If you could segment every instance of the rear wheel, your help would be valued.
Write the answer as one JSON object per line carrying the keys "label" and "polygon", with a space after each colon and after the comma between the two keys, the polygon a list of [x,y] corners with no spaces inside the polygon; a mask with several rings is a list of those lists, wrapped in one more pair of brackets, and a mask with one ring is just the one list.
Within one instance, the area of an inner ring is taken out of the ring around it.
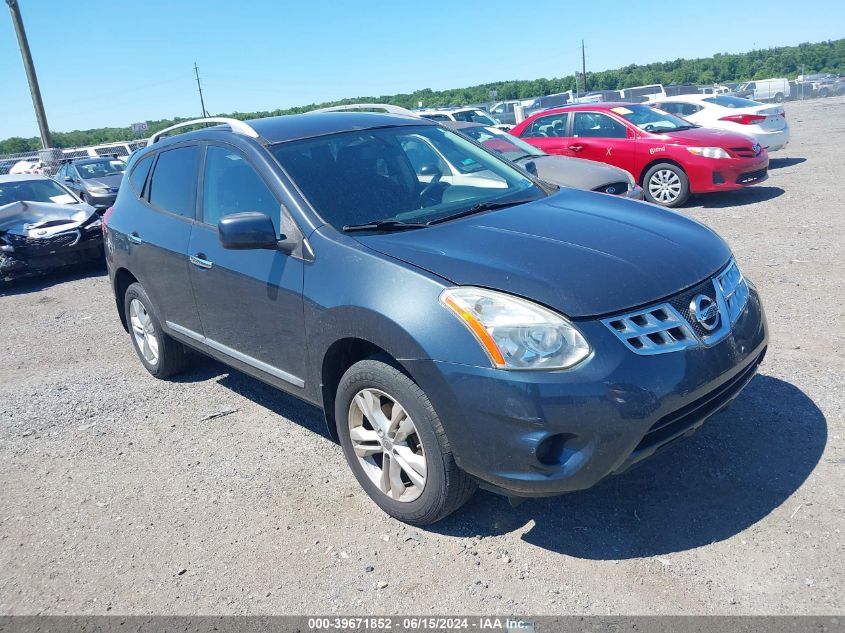
{"label": "rear wheel", "polygon": [[343,375],[338,388],[335,413],[341,444],[350,467],[367,494],[387,513],[403,522],[420,525],[436,522],[456,510],[471,497],[475,489],[475,482],[458,468],[438,416],[425,394],[413,380],[396,368],[380,360],[370,359],[355,364]]}
{"label": "rear wheel", "polygon": [[646,198],[649,202],[668,207],[675,207],[684,203],[690,195],[688,178],[684,171],[676,165],[669,163],[660,163],[651,167],[646,173],[643,180],[643,186]]}
{"label": "rear wheel", "polygon": [[125,316],[134,348],[145,368],[156,378],[166,378],[184,370],[188,364],[188,351],[182,344],[165,334],[143,287],[137,282],[130,285],[126,292],[124,299]]}
{"label": "rear wheel", "polygon": [[776,93],[774,100],[777,103],[781,103],[784,101],[784,97],[783,93]]}

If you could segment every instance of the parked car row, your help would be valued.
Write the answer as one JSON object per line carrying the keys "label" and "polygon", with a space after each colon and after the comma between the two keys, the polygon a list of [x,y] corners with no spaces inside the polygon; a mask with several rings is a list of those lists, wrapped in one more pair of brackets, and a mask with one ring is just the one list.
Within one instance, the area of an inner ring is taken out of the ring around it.
{"label": "parked car row", "polygon": [[732,190],[764,181],[768,176],[768,153],[752,136],[722,130],[700,127],[670,113],[641,104],[604,102],[564,107],[535,114],[513,128],[510,132],[550,154],[576,157],[611,164],[626,170],[642,185],[647,201],[674,208],[684,203],[690,194]]}

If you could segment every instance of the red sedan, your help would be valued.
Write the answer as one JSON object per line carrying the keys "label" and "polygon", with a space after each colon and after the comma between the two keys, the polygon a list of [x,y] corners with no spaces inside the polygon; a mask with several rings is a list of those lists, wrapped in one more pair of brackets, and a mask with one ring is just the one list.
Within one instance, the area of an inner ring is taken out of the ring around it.
{"label": "red sedan", "polygon": [[644,189],[647,200],[668,207],[679,206],[692,194],[738,189],[767,179],[768,157],[765,151],[754,139],[738,133],[698,127],[678,117],[641,104],[621,103],[597,103],[564,107],[536,113],[509,131],[548,153],[581,158],[608,163],[629,171]]}

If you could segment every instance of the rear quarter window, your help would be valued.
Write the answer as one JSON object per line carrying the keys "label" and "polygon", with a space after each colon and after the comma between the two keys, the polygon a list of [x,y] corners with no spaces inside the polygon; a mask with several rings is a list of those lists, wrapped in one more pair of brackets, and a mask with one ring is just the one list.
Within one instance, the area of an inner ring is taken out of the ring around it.
{"label": "rear quarter window", "polygon": [[137,196],[141,195],[143,191],[143,188],[152,165],[152,155],[148,155],[139,160],[134,167],[129,177],[129,181],[133,189]]}
{"label": "rear quarter window", "polygon": [[194,218],[194,205],[196,186],[196,172],[199,153],[199,146],[187,146],[164,151],[160,153],[152,174],[149,187],[148,199],[151,205],[165,211],[186,217]]}

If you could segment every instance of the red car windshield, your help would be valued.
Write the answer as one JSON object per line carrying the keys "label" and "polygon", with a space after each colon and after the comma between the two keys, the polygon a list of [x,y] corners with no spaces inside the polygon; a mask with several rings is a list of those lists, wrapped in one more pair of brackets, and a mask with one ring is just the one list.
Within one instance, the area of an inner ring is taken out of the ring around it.
{"label": "red car windshield", "polygon": [[624,106],[612,107],[611,111],[621,116],[641,129],[647,132],[662,133],[691,129],[696,126],[674,115],[643,105],[632,104]]}

